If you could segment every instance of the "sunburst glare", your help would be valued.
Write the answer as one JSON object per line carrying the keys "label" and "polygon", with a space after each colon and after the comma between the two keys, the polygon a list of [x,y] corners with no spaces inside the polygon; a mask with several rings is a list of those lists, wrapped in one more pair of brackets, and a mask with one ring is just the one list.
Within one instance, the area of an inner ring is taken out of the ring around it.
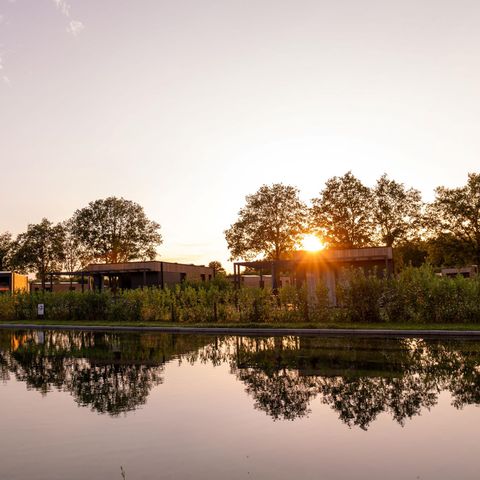
{"label": "sunburst glare", "polygon": [[326,247],[325,246],[317,236],[313,234],[305,234],[302,240],[302,249],[310,252],[314,252],[322,250]]}

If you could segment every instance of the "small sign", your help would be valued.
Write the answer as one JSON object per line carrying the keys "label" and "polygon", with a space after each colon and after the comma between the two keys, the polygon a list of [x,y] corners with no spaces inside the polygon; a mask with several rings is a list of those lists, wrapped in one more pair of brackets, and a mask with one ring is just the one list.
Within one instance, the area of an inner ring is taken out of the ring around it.
{"label": "small sign", "polygon": [[45,305],[43,304],[38,304],[37,307],[37,313],[39,317],[43,317],[45,313]]}

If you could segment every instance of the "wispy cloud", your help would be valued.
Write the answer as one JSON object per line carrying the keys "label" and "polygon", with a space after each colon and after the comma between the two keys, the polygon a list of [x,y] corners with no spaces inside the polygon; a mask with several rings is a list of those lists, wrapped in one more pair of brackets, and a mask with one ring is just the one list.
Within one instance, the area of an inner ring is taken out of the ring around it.
{"label": "wispy cloud", "polygon": [[62,12],[62,14],[69,18],[70,14],[70,5],[64,0],[53,0],[53,1],[58,9]]}
{"label": "wispy cloud", "polygon": [[84,29],[85,28],[84,24],[80,21],[76,20],[71,20],[66,30],[74,36],[76,36],[80,34]]}
{"label": "wispy cloud", "polygon": [[[84,30],[85,26],[81,21],[72,19],[67,26],[66,31],[74,36],[77,36]],[[54,3],[57,9],[61,12],[63,16],[69,19],[71,18],[70,12],[71,8],[70,4],[65,0],[53,0]]]}
{"label": "wispy cloud", "polygon": [[4,83],[8,85],[10,84],[10,80],[8,76],[2,72],[4,72],[4,67],[3,58],[1,54],[0,55],[0,75],[3,82]]}

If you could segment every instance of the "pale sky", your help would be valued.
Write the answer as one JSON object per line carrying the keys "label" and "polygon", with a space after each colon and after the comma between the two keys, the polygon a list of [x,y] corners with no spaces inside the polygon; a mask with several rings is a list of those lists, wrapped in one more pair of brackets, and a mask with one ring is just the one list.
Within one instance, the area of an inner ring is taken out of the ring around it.
{"label": "pale sky", "polygon": [[158,249],[162,260],[204,263],[214,259],[227,263],[228,253],[223,232],[235,220],[246,195],[255,192],[262,183],[282,182],[300,187],[304,201],[318,195],[327,179],[350,170],[369,186],[383,173],[422,191],[426,200],[431,200],[436,185],[457,186],[466,182],[467,171],[480,171],[480,2],[476,0],[292,0],[176,0],[0,0],[0,169],[1,201],[0,230],[17,234],[44,217],[61,222],[90,201],[115,194],[140,203],[150,218],[160,222],[165,243]]}

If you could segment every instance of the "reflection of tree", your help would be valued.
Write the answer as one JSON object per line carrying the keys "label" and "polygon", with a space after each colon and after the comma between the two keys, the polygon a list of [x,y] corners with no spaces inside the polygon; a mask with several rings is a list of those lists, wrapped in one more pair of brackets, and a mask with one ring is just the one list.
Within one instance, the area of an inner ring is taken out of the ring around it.
{"label": "reflection of tree", "polygon": [[316,395],[316,388],[315,381],[307,377],[300,377],[297,372],[290,370],[285,370],[268,375],[261,371],[250,369],[241,369],[237,371],[237,378],[246,384],[246,392],[254,397],[255,401],[255,407],[264,411],[274,419],[292,420],[307,415],[310,411],[308,407],[311,399]]}
{"label": "reflection of tree", "polygon": [[190,351],[190,349],[197,350],[206,340],[202,337],[180,337],[169,335],[116,335],[107,333],[79,332],[48,332],[40,334],[36,332],[16,332],[10,336],[9,341],[5,342],[5,336],[0,334],[0,371],[3,378],[7,379],[10,371],[18,380],[26,383],[28,387],[46,394],[53,388],[70,392],[79,404],[91,407],[94,411],[115,415],[132,410],[145,403],[151,389],[162,382],[163,366],[166,362]]}
{"label": "reflection of tree", "polygon": [[140,405],[144,404],[153,386],[162,383],[163,367],[154,367],[142,365],[119,365],[115,364],[95,365],[89,365],[85,362],[75,362],[72,366],[71,376],[65,384],[64,388],[72,393],[77,402],[82,405],[88,405],[94,410],[100,413],[116,414],[136,409]]}
{"label": "reflection of tree", "polygon": [[360,378],[348,379],[343,377],[325,378],[319,382],[319,392],[322,396],[322,402],[329,405],[339,413],[339,418],[349,426],[358,426],[364,430],[371,424],[381,412],[388,412],[399,424],[404,425],[406,419],[419,414],[423,408],[430,408],[436,404],[438,392],[434,385],[429,385],[422,380],[411,376],[407,376],[403,378]]}
{"label": "reflection of tree", "polygon": [[78,403],[98,412],[113,415],[132,410],[145,403],[152,388],[163,382],[164,364],[174,359],[191,363],[228,364],[232,372],[245,386],[245,390],[254,400],[255,407],[276,420],[293,420],[309,414],[311,401],[316,397],[334,410],[345,424],[367,429],[381,413],[386,413],[401,425],[437,403],[441,391],[451,392],[453,407],[458,408],[471,404],[480,404],[480,341],[397,339],[294,337],[206,337],[194,335],[145,334],[122,334],[83,332],[47,332],[43,334],[23,331],[14,333],[0,332],[0,380],[7,380],[11,374],[31,388],[46,394],[53,388],[70,392]]}
{"label": "reflection of tree", "polygon": [[480,342],[407,340],[359,338],[286,338],[225,338],[214,352],[209,345],[200,356],[205,362],[211,353],[216,365],[220,360],[229,362],[233,372],[246,386],[246,392],[255,399],[255,407],[264,411],[274,419],[294,419],[308,414],[310,402],[317,396],[338,413],[341,420],[348,425],[365,429],[383,412],[390,414],[400,425],[404,425],[406,420],[435,405],[442,390],[450,391],[453,398],[452,403],[457,409],[466,404],[480,404]]}
{"label": "reflection of tree", "polygon": [[8,367],[8,365],[1,352],[0,350],[0,381],[5,382],[9,380],[10,378],[10,373]]}
{"label": "reflection of tree", "polygon": [[438,342],[430,347],[429,354],[431,359],[428,371],[429,375],[434,375],[443,381],[444,388],[449,390],[452,396],[452,404],[457,408],[462,408],[466,405],[473,404],[480,405],[480,342],[476,341],[466,341],[464,342],[452,342],[444,343]]}

